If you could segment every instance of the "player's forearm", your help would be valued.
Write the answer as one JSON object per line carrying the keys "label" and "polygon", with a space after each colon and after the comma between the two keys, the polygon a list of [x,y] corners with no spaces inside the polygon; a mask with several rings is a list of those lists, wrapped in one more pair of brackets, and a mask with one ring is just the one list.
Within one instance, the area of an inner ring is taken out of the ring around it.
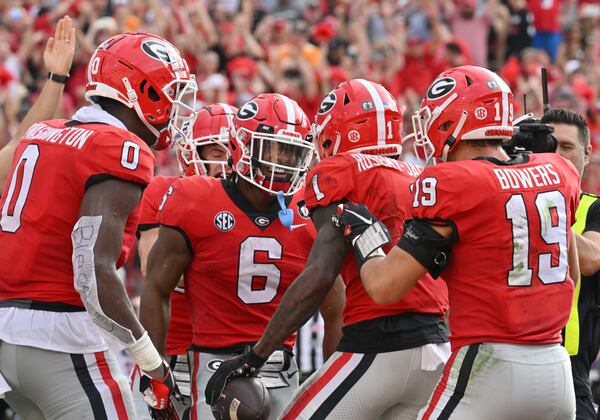
{"label": "player's forearm", "polygon": [[333,282],[322,281],[322,279],[317,272],[309,267],[303,271],[297,279],[293,282],[284,295],[280,304],[262,336],[254,348],[255,353],[261,357],[266,358],[281,345],[289,336],[300,328],[319,308]]}
{"label": "player's forearm", "polygon": [[39,96],[30,109],[19,126],[16,135],[11,141],[16,143],[34,123],[54,118],[55,113],[59,106],[61,96],[64,90],[64,84],[58,83],[51,80],[47,80],[42,89]]}
{"label": "player's forearm", "polygon": [[322,347],[324,360],[326,360],[335,352],[340,340],[342,336],[343,316],[343,312],[345,305],[345,286],[341,277],[338,277],[321,305],[320,310],[324,323],[324,334]]}
{"label": "player's forearm", "polygon": [[152,341],[160,353],[166,355],[166,340],[167,330],[170,320],[170,295],[161,292],[154,282],[148,282],[141,296],[140,313],[140,322],[148,333]]}
{"label": "player's forearm", "polygon": [[366,261],[361,268],[360,275],[363,286],[371,298],[378,304],[391,304],[395,303],[403,297],[418,280],[426,273],[426,269],[421,265],[409,254],[398,247],[393,247],[386,257],[375,257]]}
{"label": "player's forearm", "polygon": [[581,274],[585,276],[591,276],[600,270],[600,234],[595,232],[590,232],[589,237],[585,236],[588,234],[580,235],[574,232],[573,233],[573,238],[575,241],[577,248],[578,258]]}
{"label": "player's forearm", "polygon": [[116,271],[113,267],[102,267],[96,266],[96,270],[98,298],[99,305],[105,317],[113,321],[112,330],[117,338],[125,344],[128,343],[120,336],[124,332],[120,331],[119,326],[130,331],[135,340],[139,339],[143,334],[144,330],[136,316],[130,300],[126,292],[125,288]]}

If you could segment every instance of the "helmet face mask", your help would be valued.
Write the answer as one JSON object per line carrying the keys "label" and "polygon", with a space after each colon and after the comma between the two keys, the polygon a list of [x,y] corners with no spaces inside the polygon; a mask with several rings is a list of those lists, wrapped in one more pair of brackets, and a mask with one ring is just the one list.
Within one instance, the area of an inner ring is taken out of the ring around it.
{"label": "helmet face mask", "polygon": [[[192,135],[185,138],[181,138],[176,142],[177,154],[181,171],[187,175],[208,175],[226,178],[231,171],[228,162],[229,151],[228,146],[231,127],[231,121],[238,108],[222,103],[216,103],[204,107],[199,110],[192,128]],[[219,166],[219,172],[213,174],[212,166]]]}
{"label": "helmet face mask", "polygon": [[280,94],[262,94],[240,107],[234,119],[234,126],[231,131],[229,147],[233,164],[233,170],[238,176],[261,190],[270,194],[281,192],[287,196],[299,191],[312,159],[314,147],[309,140],[310,129],[306,115],[294,101]]}

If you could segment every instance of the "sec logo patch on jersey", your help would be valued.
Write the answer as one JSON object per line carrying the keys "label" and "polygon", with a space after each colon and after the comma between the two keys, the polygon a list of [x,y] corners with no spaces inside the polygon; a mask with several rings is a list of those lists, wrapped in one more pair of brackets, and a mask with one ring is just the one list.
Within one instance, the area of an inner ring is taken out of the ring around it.
{"label": "sec logo patch on jersey", "polygon": [[214,219],[214,223],[217,228],[218,229],[223,232],[227,232],[231,230],[235,225],[235,218],[230,212],[226,211],[221,211],[216,215]]}

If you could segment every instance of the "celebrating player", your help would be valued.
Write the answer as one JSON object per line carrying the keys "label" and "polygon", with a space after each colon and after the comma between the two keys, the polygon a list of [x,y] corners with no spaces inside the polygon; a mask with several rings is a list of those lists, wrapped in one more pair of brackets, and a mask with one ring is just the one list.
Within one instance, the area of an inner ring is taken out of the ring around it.
{"label": "celebrating player", "polygon": [[416,144],[427,158],[446,162],[425,169],[413,185],[412,216],[396,246],[384,258],[380,246],[390,241],[384,226],[361,204],[347,203],[335,219],[351,242],[365,288],[377,303],[393,303],[401,297],[428,271],[434,278],[442,274],[449,290],[452,355],[428,404],[418,416],[423,419],[505,419],[509,418],[574,419],[575,405],[568,354],[561,344],[561,331],[568,319],[573,291],[573,282],[569,273],[569,262],[574,262],[572,276],[577,274],[576,247],[570,245],[570,227],[574,220],[580,192],[578,174],[572,165],[557,154],[520,154],[511,159],[501,147],[501,141],[512,137],[512,94],[503,80],[488,70],[472,66],[462,66],[444,72],[433,82],[413,120],[416,132]]}
{"label": "celebrating player", "polygon": [[[225,177],[231,170],[226,164],[230,122],[237,108],[221,103],[210,105],[199,110],[193,127],[193,137],[176,142],[177,155],[183,174],[189,176],[207,174],[216,178]],[[166,344],[166,353],[175,378],[178,390],[182,397],[182,402],[175,400],[173,404],[180,417],[184,419],[184,413],[191,404],[191,371],[186,352],[192,343],[192,328],[183,287],[183,280],[178,285],[171,294],[171,315]],[[138,248],[143,276],[146,277],[147,257],[158,236],[158,209],[169,187],[179,177],[155,176],[144,191],[142,198],[142,207],[138,229],[139,237]],[[140,393],[134,393],[134,400],[139,420],[149,418],[148,408]],[[134,391],[139,388],[139,369],[135,367],[132,377],[132,387]]]}
{"label": "celebrating player", "polygon": [[305,382],[284,414],[282,419],[342,419],[415,418],[431,394],[449,354],[448,333],[443,317],[448,306],[446,285],[427,275],[407,296],[394,305],[379,306],[366,294],[360,280],[356,265],[344,236],[330,221],[339,203],[347,201],[367,203],[390,229],[393,238],[399,238],[412,201],[409,186],[420,172],[419,168],[383,156],[399,156],[401,151],[401,115],[391,94],[382,85],[358,79],[341,84],[324,98],[316,117],[316,144],[322,161],[308,174],[305,197],[318,233],[306,267],[286,293],[262,337],[252,351],[252,357],[243,356],[224,364],[214,376],[221,375],[222,381],[217,385],[224,386],[225,374],[237,368],[250,372],[242,363],[245,359],[265,359],[318,308],[340,271],[346,283],[346,299],[343,334],[337,353],[318,371]]}
{"label": "celebrating player", "polygon": [[[206,419],[211,416],[210,407],[221,393],[204,398],[207,381],[221,361],[243,353],[246,344],[255,344],[279,303],[284,292],[303,267],[314,237],[310,221],[303,218],[298,196],[290,196],[300,189],[313,153],[307,117],[295,102],[285,96],[277,94],[261,94],[240,107],[234,118],[229,144],[234,180],[203,177],[188,177],[177,180],[169,191],[159,217],[160,222],[159,237],[148,258],[148,284],[142,296],[140,319],[159,349],[165,349],[170,294],[184,273],[186,297],[193,327],[192,418]],[[264,383],[269,389],[272,404],[271,417],[276,419],[296,390],[298,383],[297,368],[291,352],[295,338],[291,335],[272,357],[262,373]]]}
{"label": "celebrating player", "polygon": [[[185,62],[173,46],[155,34],[127,33],[110,38],[97,48],[89,63],[86,96],[94,105],[79,109],[71,120],[52,120],[34,124],[18,144],[7,186],[0,202],[0,324],[0,371],[6,382],[0,382],[8,402],[24,419],[135,418],[131,393],[100,331],[124,345],[144,372],[145,394],[148,403],[157,408],[165,408],[173,381],[169,370],[136,317],[124,288],[115,271],[125,235],[134,233],[137,220],[130,216],[152,174],[154,159],[149,145],[157,149],[166,148],[175,134],[186,136],[193,110],[187,103],[195,98],[196,85]],[[65,76],[55,75],[54,79],[64,82]]]}

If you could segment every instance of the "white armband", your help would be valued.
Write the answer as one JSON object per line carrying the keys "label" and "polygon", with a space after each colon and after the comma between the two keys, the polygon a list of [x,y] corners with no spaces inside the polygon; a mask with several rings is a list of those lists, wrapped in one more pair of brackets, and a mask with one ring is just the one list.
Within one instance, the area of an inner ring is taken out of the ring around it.
{"label": "white armband", "polygon": [[130,346],[127,349],[133,358],[135,363],[139,366],[142,371],[147,372],[151,371],[159,367],[163,363],[163,359],[158,352],[152,342],[147,332],[145,330],[143,334],[135,343]]}

